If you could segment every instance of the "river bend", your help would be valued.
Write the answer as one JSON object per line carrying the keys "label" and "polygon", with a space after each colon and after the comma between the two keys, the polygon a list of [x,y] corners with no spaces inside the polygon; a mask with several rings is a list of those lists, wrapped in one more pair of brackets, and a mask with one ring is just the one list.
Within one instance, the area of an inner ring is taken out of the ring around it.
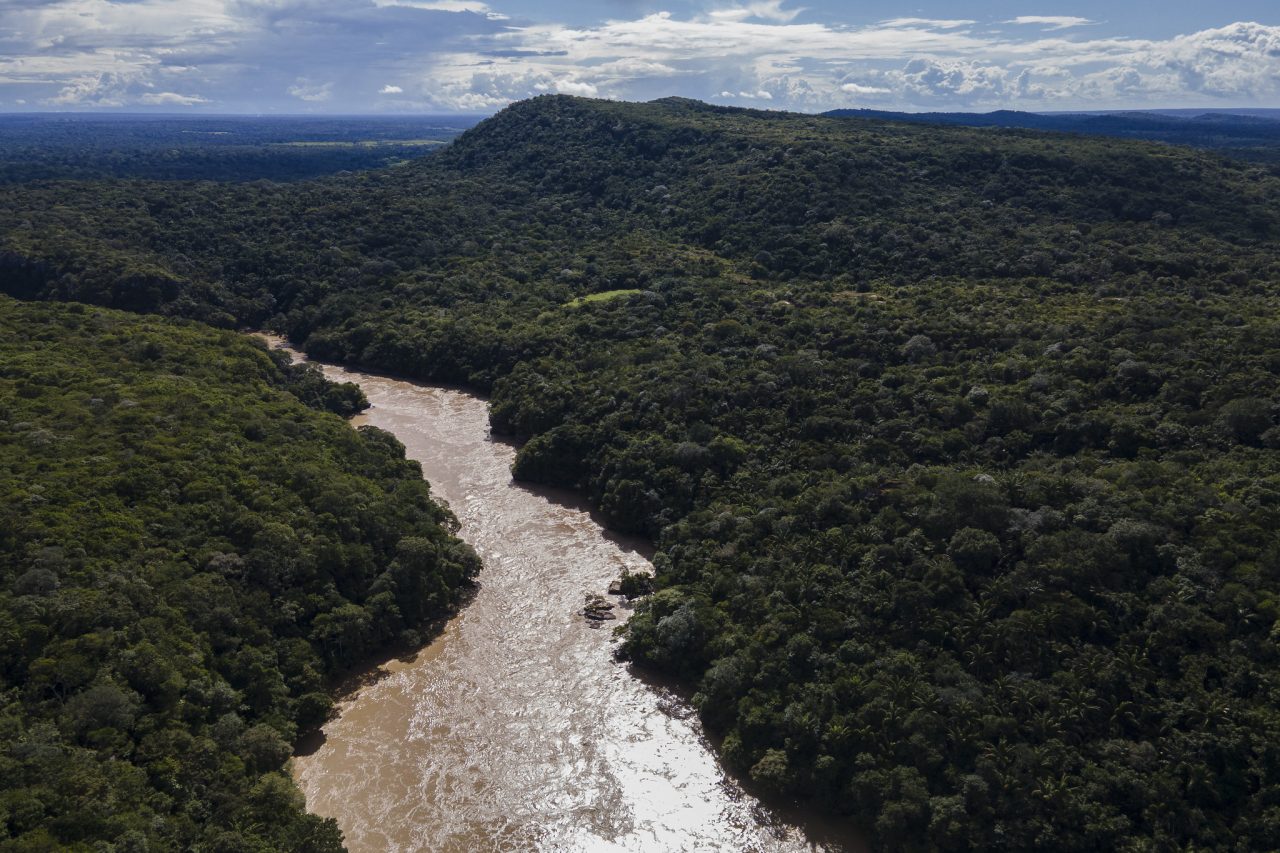
{"label": "river bend", "polygon": [[[644,684],[612,659],[614,622],[591,628],[581,614],[586,594],[603,593],[624,568],[649,570],[644,543],[607,533],[567,494],[530,490],[511,481],[512,446],[490,437],[486,402],[468,393],[324,366],[328,378],[359,383],[373,406],[354,422],[372,424],[395,434],[461,523],[460,536],[474,547],[484,562],[476,595],[429,646],[410,659],[384,665],[379,677],[344,697],[317,750],[294,758],[294,773],[312,812],[337,819],[351,851],[708,851],[788,851],[841,849],[836,845],[808,840],[804,832],[752,797],[722,771],[688,704],[667,691]],[[627,617],[621,599],[610,596],[620,620]]]}

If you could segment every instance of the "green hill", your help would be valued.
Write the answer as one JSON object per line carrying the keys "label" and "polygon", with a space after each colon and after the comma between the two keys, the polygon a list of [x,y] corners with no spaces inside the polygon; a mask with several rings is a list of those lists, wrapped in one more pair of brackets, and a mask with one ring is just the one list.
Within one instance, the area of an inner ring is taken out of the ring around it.
{"label": "green hill", "polygon": [[342,846],[336,824],[304,813],[301,794],[282,768],[298,735],[323,721],[330,707],[328,679],[375,651],[408,642],[455,603],[478,562],[449,532],[453,517],[433,502],[419,469],[390,435],[308,408],[294,394],[351,408],[351,397],[310,370],[290,368],[242,335],[82,306],[24,305],[0,296],[0,841],[5,850],[337,850]]}
{"label": "green hill", "polygon": [[1280,181],[1258,169],[1201,152],[1118,140],[913,125],[717,108],[678,99],[636,105],[547,96],[512,106],[431,158],[398,169],[280,187],[104,182],[0,189],[0,281],[20,296],[97,300],[226,324],[270,322],[318,356],[491,390],[495,428],[527,437],[516,475],[581,488],[614,525],[654,537],[659,588],[633,621],[626,649],[635,660],[685,678],[727,761],[767,788],[811,798],[865,827],[883,850],[1266,848],[1280,832],[1276,640],[1280,555],[1280,312]]}

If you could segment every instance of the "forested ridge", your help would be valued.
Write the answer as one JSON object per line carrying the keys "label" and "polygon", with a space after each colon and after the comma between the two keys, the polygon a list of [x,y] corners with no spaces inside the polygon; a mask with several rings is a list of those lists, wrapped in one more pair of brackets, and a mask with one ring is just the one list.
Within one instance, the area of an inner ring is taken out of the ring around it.
{"label": "forested ridge", "polygon": [[678,99],[634,105],[547,96],[512,106],[433,156],[398,169],[295,184],[52,183],[0,189],[0,281],[16,296],[80,300],[185,316],[224,326],[268,323],[319,357],[490,390],[494,428],[528,438],[516,461],[517,477],[580,487],[615,526],[654,537],[658,588],[632,620],[624,649],[636,661],[685,678],[727,761],[761,785],[849,816],[883,849],[1269,849],[1280,834],[1280,722],[1275,591],[1280,584],[1280,330],[1277,300],[1280,180],[1253,166],[1189,150],[1115,140],[899,124],[717,108]]}
{"label": "forested ridge", "polygon": [[837,109],[823,114],[830,116],[996,128],[1023,128],[1147,140],[1214,150],[1239,158],[1265,164],[1274,172],[1280,165],[1280,111],[1263,111],[1261,115],[1245,109],[1240,115],[1226,111],[1181,115],[1173,115],[1142,111],[1102,113],[1036,113],[1008,110],[1000,110],[988,113],[903,113],[864,109]]}
{"label": "forested ridge", "polygon": [[25,305],[0,296],[0,847],[7,850],[341,850],[337,825],[304,812],[302,795],[283,769],[295,739],[327,718],[331,677],[387,646],[421,643],[419,632],[451,609],[478,566],[473,553],[450,534],[453,524],[395,438],[371,427],[354,430],[324,409],[347,413],[366,405],[356,386],[338,386],[237,333],[78,305]]}

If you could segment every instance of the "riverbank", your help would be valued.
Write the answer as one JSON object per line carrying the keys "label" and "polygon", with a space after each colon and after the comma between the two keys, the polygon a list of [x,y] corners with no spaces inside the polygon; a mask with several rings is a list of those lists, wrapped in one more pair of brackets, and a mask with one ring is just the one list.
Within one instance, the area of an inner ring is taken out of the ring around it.
{"label": "riverbank", "polygon": [[416,658],[393,661],[379,668],[383,675],[338,703],[339,716],[325,727],[325,740],[312,755],[295,758],[295,774],[313,811],[337,819],[352,850],[590,849],[837,850],[846,845],[808,839],[803,830],[754,798],[723,772],[689,705],[672,689],[653,688],[613,661],[612,630],[592,630],[582,615],[584,595],[603,592],[622,570],[648,571],[649,543],[604,531],[575,496],[514,484],[509,473],[515,447],[489,435],[487,402],[473,395],[324,365],[330,379],[358,382],[374,406],[353,422],[374,424],[395,434],[461,523],[460,533],[485,562],[475,597]]}

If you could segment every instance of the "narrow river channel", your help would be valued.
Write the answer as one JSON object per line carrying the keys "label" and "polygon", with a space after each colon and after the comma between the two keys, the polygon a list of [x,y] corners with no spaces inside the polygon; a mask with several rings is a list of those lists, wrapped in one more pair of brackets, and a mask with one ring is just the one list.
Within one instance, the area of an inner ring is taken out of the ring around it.
{"label": "narrow river channel", "polygon": [[[669,691],[645,684],[612,659],[614,621],[593,629],[582,616],[585,595],[604,592],[624,568],[648,569],[645,543],[616,536],[600,527],[568,494],[531,490],[511,481],[512,446],[490,437],[486,402],[468,393],[325,366],[329,378],[359,383],[373,406],[354,423],[371,423],[396,435],[461,523],[460,534],[484,560],[477,593],[434,642],[410,660],[394,661],[342,700],[317,749],[294,759],[294,771],[311,811],[337,819],[351,851],[759,851],[842,850],[853,844],[827,827],[766,807],[724,774],[688,705]],[[620,621],[628,615],[619,598],[610,597]]]}

